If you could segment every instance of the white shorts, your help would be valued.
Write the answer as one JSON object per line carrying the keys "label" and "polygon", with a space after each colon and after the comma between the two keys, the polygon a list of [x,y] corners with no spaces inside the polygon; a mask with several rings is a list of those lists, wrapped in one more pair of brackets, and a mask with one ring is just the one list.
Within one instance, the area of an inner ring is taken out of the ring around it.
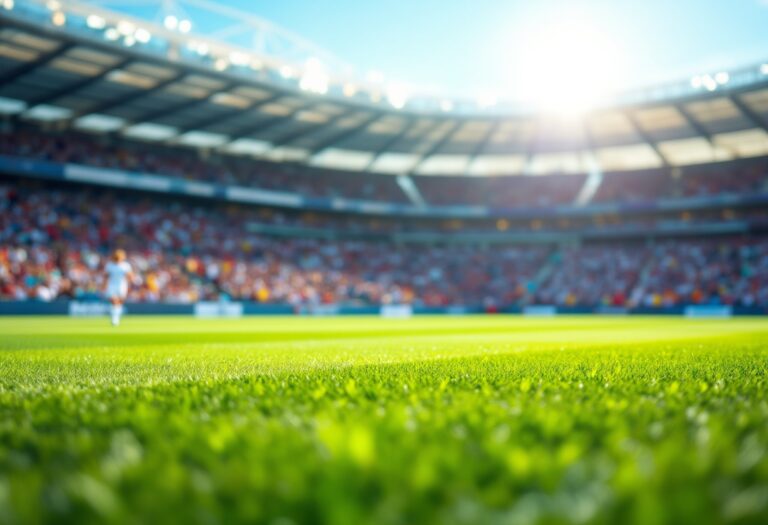
{"label": "white shorts", "polygon": [[119,299],[123,300],[127,297],[128,288],[127,281],[122,283],[118,283],[112,284],[112,283],[107,286],[106,295],[108,299]]}

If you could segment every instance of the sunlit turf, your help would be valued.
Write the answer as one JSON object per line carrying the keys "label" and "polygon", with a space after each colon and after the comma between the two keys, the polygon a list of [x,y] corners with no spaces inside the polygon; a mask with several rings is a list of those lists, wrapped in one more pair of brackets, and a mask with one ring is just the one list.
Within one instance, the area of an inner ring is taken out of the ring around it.
{"label": "sunlit turf", "polygon": [[768,319],[707,320],[621,317],[613,318],[430,317],[400,320],[369,318],[251,318],[239,320],[200,320],[189,318],[128,318],[116,329],[106,319],[0,318],[0,523],[340,523],[428,524],[539,523],[768,523]]}

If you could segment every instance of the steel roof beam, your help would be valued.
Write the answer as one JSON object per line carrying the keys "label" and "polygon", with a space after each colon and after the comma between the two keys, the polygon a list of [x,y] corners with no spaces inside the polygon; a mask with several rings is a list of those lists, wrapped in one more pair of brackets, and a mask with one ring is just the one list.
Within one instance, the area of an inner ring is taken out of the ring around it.
{"label": "steel roof beam", "polygon": [[479,157],[481,153],[487,146],[492,136],[497,132],[501,125],[503,120],[502,118],[497,118],[489,127],[488,131],[484,135],[478,142],[469,155],[469,158],[465,172],[468,174],[470,168],[475,160]]}
{"label": "steel roof beam", "polygon": [[45,95],[40,96],[27,102],[30,107],[49,103],[66,96],[87,88],[101,81],[108,75],[114,71],[121,69],[135,60],[129,57],[119,61],[113,65],[109,66],[99,73],[91,77],[89,77],[70,85],[54,91]]}
{"label": "steel roof beam", "polygon": [[653,149],[661,161],[664,168],[669,168],[670,166],[669,162],[660,150],[657,143],[644,131],[630,111],[624,111],[623,113],[626,117],[639,137]]}
{"label": "steel roof beam", "polygon": [[85,109],[71,118],[77,118],[85,115],[102,113],[109,110],[132,102],[140,98],[160,91],[172,84],[182,79],[187,76],[187,72],[180,70],[177,74],[165,80],[159,82],[151,88],[145,89],[140,89],[126,95],[125,94],[103,102],[93,107]]}
{"label": "steel roof beam", "polygon": [[760,115],[751,108],[746,105],[740,97],[732,93],[729,97],[734,104],[755,126],[760,128],[767,132],[768,132],[768,120],[764,117]]}
{"label": "steel roof beam", "polygon": [[448,129],[445,134],[423,153],[418,161],[410,170],[409,175],[413,175],[426,161],[430,157],[442,148],[456,133],[460,128],[462,124],[462,121],[457,121]]}
{"label": "steel roof beam", "polygon": [[74,47],[74,43],[66,42],[58,46],[56,49],[12,69],[0,78],[0,87],[11,83],[15,81],[19,78],[40,68],[45,66],[54,60],[60,57]]}
{"label": "steel roof beam", "polygon": [[173,115],[185,110],[199,105],[203,105],[209,101],[211,97],[217,93],[227,91],[239,85],[239,82],[230,82],[218,90],[210,92],[204,97],[187,100],[178,104],[167,107],[157,111],[154,110],[146,112],[137,119],[133,119],[133,123],[150,122],[154,122],[162,118]]}
{"label": "steel roof beam", "polygon": [[310,155],[314,155],[346,139],[363,130],[376,121],[383,117],[385,113],[379,112],[375,112],[373,115],[365,119],[359,124],[335,134],[330,138],[322,141],[318,144],[310,148]]}
{"label": "steel roof beam", "polygon": [[203,118],[189,125],[179,128],[179,133],[184,133],[196,130],[202,130],[210,126],[238,116],[241,116],[244,111],[251,111],[270,103],[271,103],[285,95],[278,93],[261,100],[252,102],[247,108],[235,108],[226,112],[226,113]]}
{"label": "steel roof beam", "polygon": [[294,141],[299,138],[311,134],[324,128],[329,130],[329,127],[334,125],[338,122],[358,112],[356,109],[349,109],[323,123],[317,123],[313,125],[304,126],[297,130],[288,133],[272,142],[273,146],[282,146]]}
{"label": "steel roof beam", "polygon": [[696,120],[686,108],[681,104],[675,104],[673,107],[679,111],[686,121],[691,128],[698,134],[702,136],[708,140],[712,145],[712,136],[710,132],[706,130],[704,126]]}
{"label": "steel roof beam", "polygon": [[233,134],[229,135],[230,142],[233,142],[239,139],[248,137],[256,133],[264,131],[280,124],[297,115],[298,113],[311,107],[317,105],[317,101],[309,101],[295,108],[293,111],[286,115],[280,115],[260,121],[254,124],[242,128],[238,130]]}
{"label": "steel roof beam", "polygon": [[404,137],[405,137],[415,124],[417,119],[411,118],[406,123],[400,132],[396,133],[391,137],[385,141],[385,143],[372,151],[372,157],[364,169],[364,171],[368,171],[382,154],[384,154],[395,144]]}

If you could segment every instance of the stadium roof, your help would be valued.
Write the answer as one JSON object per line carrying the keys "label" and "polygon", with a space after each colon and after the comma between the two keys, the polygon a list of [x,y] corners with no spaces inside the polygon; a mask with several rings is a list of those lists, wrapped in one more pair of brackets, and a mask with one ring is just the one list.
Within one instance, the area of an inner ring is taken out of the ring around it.
{"label": "stadium roof", "polygon": [[136,25],[108,28],[108,21],[78,20],[57,5],[25,12],[19,1],[0,0],[0,114],[13,118],[43,122],[53,126],[66,125],[89,132],[121,134],[134,139],[167,142],[276,160],[296,161],[331,168],[396,173],[469,175],[583,173],[598,167],[605,171],[671,167],[768,154],[768,67],[756,67],[718,77],[702,76],[686,89],[665,90],[666,98],[603,108],[577,118],[512,114],[500,110],[465,112],[405,107],[398,109],[383,101],[356,93],[317,93],[301,88],[301,78],[291,84],[282,64],[245,64],[191,61],[172,40],[160,54]]}

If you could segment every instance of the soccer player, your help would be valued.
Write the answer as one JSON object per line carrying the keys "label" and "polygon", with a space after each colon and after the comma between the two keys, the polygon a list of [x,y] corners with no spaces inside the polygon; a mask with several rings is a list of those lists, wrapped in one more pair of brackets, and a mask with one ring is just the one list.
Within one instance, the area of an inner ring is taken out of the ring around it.
{"label": "soccer player", "polygon": [[111,304],[110,310],[112,325],[115,326],[119,325],[121,316],[123,312],[123,303],[127,297],[129,280],[133,280],[133,275],[131,266],[126,260],[126,255],[125,251],[121,249],[117,249],[113,254],[111,261],[106,264],[105,269],[107,276],[107,282],[106,295]]}

